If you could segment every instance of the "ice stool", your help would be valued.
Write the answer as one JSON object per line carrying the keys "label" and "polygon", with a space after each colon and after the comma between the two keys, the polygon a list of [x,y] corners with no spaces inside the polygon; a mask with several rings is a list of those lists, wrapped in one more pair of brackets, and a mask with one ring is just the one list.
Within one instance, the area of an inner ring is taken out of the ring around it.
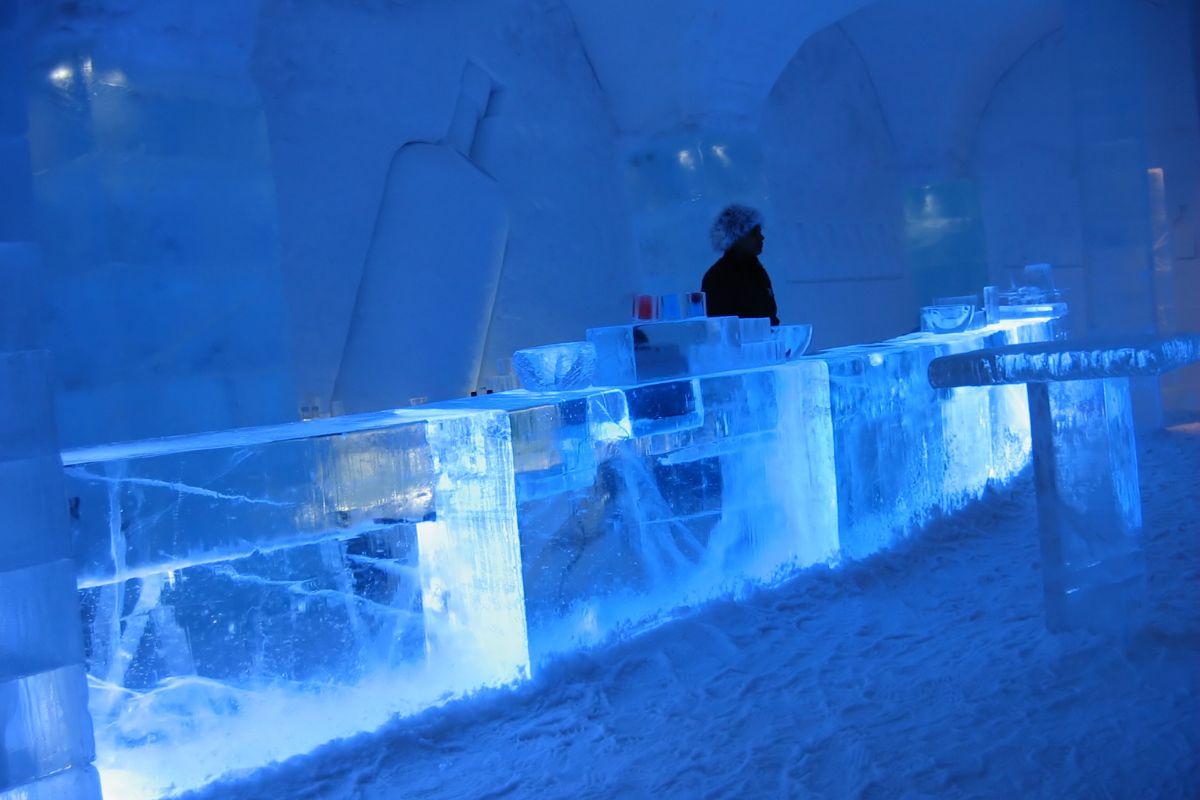
{"label": "ice stool", "polygon": [[1144,339],[1105,345],[1060,341],[1006,346],[941,357],[931,361],[928,373],[932,387],[989,386],[1022,383],[1027,384],[1047,624],[1050,631],[1081,630],[1122,634],[1134,630],[1143,619],[1146,602],[1145,566],[1141,542],[1142,517],[1133,422],[1130,401],[1130,378],[1154,376],[1200,360],[1200,334],[1191,333],[1160,339]]}

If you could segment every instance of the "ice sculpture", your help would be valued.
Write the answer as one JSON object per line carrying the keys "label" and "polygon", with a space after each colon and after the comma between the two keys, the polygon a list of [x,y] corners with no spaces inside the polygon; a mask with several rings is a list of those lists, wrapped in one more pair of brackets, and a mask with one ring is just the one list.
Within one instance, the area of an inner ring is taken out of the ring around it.
{"label": "ice sculpture", "polygon": [[1037,489],[1047,622],[1051,630],[1084,629],[1125,632],[1136,627],[1145,603],[1145,570],[1140,541],[1141,511],[1129,378],[1158,374],[1200,360],[1200,334],[1184,334],[1164,339],[1143,339],[1111,345],[1055,342],[1018,344],[940,358],[931,363],[928,376],[935,387],[986,386],[1026,383]]}
{"label": "ice sculpture", "polygon": [[[515,513],[509,426],[505,415],[484,410],[439,411],[423,408],[65,452],[85,623],[92,709],[105,785],[131,797],[201,785],[227,770],[261,765],[485,685],[503,684],[528,675],[529,667]],[[277,716],[285,708],[290,725],[279,731]]]}

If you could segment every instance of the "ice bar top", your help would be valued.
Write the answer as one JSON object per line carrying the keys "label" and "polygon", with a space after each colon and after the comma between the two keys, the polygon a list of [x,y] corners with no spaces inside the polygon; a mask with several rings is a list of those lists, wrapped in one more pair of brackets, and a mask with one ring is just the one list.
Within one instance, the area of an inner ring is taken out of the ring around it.
{"label": "ice bar top", "polygon": [[1144,338],[1119,341],[1075,342],[1046,342],[1005,346],[940,357],[930,363],[928,380],[936,388],[951,388],[963,386],[988,386],[1021,383],[1146,376],[1157,375],[1200,360],[1200,333],[1185,333],[1165,338]]}
{"label": "ice bar top", "polygon": [[272,442],[279,442],[390,428],[464,416],[468,414],[486,412],[489,408],[478,404],[473,407],[464,405],[453,408],[423,406],[409,409],[399,409],[268,425],[92,446],[62,451],[63,466],[70,466],[101,461],[158,456],[163,454],[247,447]]}

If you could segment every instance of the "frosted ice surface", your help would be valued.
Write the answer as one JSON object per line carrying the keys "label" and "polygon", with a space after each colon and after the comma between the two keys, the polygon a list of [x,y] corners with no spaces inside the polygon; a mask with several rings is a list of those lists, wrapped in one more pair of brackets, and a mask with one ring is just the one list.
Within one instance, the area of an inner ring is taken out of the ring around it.
{"label": "frosted ice surface", "polygon": [[936,386],[981,386],[1038,381],[1053,381],[1157,375],[1200,359],[1200,334],[1189,333],[1166,338],[1126,342],[1052,342],[1012,345],[941,359],[930,366],[929,380]]}
{"label": "frosted ice surface", "polygon": [[522,387],[530,391],[563,391],[585,388],[593,384],[596,368],[596,348],[589,342],[569,342],[519,350],[513,354],[513,366],[521,382]]}
{"label": "frosted ice surface", "polygon": [[925,369],[932,358],[931,345],[886,343],[877,345],[837,348],[813,356],[828,365],[837,475],[840,546],[844,556],[862,558],[891,544],[895,538],[921,524],[940,496],[941,478],[947,464],[941,411],[934,392],[925,379]]}

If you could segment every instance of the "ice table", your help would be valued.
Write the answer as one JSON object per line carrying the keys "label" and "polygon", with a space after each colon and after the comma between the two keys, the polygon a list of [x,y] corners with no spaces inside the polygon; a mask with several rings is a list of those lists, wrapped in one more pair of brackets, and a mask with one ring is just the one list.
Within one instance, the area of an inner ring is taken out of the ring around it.
{"label": "ice table", "polygon": [[1054,631],[1076,629],[1122,632],[1137,626],[1145,603],[1145,569],[1140,537],[1142,522],[1129,378],[1155,375],[1200,360],[1200,334],[1185,334],[1163,339],[1150,339],[1113,344],[1053,342],[1007,346],[939,357],[929,364],[929,383],[936,388],[1027,384],[1048,628]]}

